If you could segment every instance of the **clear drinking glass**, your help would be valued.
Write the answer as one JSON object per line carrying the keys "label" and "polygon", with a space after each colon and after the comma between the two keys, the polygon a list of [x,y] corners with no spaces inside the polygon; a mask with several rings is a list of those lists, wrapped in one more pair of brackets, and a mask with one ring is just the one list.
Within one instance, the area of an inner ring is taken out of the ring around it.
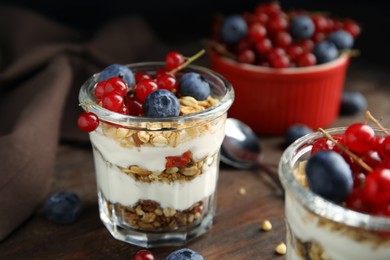
{"label": "clear drinking glass", "polygon": [[[365,260],[370,259],[390,259],[390,218],[378,217],[365,214],[350,210],[326,200],[318,196],[300,184],[294,176],[294,172],[299,166],[300,162],[307,160],[309,158],[313,141],[324,136],[318,132],[307,135],[301,138],[286,149],[281,158],[279,166],[279,176],[286,191],[285,196],[285,210],[287,233],[287,259],[360,259]],[[334,128],[326,131],[330,134],[335,134],[344,133],[346,128]],[[380,130],[375,132],[377,135],[381,134]]]}
{"label": "clear drinking glass", "polygon": [[[215,194],[219,170],[219,152],[224,136],[224,128],[227,112],[234,99],[234,94],[231,84],[219,75],[206,68],[191,65],[175,74],[178,78],[186,72],[195,72],[201,74],[210,84],[213,98],[219,101],[211,107],[198,112],[176,117],[164,118],[150,118],[124,115],[109,111],[95,104],[93,91],[99,75],[93,75],[81,88],[79,96],[80,103],[89,104],[88,111],[95,113],[100,118],[100,126],[89,135],[92,144],[97,183],[100,217],[106,227],[115,238],[143,247],[153,247],[182,245],[206,232],[212,224],[215,211]],[[161,62],[131,64],[127,66],[134,72],[143,71],[152,75],[166,64]],[[188,101],[188,108],[201,105]],[[181,166],[172,166],[177,164],[177,160]]]}

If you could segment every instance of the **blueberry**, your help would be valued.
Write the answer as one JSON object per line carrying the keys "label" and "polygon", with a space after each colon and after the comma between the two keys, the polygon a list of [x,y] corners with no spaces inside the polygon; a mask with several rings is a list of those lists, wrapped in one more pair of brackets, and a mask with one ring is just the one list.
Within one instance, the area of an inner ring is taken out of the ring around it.
{"label": "blueberry", "polygon": [[113,77],[119,77],[123,79],[126,82],[129,87],[133,86],[135,84],[135,80],[133,72],[126,66],[118,64],[113,64],[111,65],[110,65],[104,69],[103,69],[99,75],[98,81],[101,81],[106,80]]}
{"label": "blueberry", "polygon": [[311,156],[307,162],[306,169],[306,174],[310,189],[315,193],[324,198],[335,203],[340,203],[346,199],[352,190],[353,182],[352,171],[341,155],[332,151],[322,151]]}
{"label": "blueberry", "polygon": [[305,135],[313,132],[313,130],[309,127],[305,125],[301,124],[296,124],[289,127],[285,135],[285,146],[287,146],[289,145],[299,138]]}
{"label": "blueberry", "polygon": [[184,248],[185,249],[180,249],[175,251],[168,255],[169,256],[165,259],[168,260],[202,260],[204,259],[203,256],[196,252],[190,249]]}
{"label": "blueberry", "polygon": [[81,202],[79,198],[75,193],[71,192],[60,192],[52,195],[45,202],[43,210],[45,215],[47,219],[57,224],[68,224],[72,223],[78,219],[80,215],[82,207]]}
{"label": "blueberry", "polygon": [[354,40],[351,34],[344,30],[339,30],[334,32],[333,32],[328,35],[327,40],[335,44],[338,49],[340,50],[347,49],[351,49],[354,43]]}
{"label": "blueberry", "polygon": [[237,43],[247,35],[248,29],[247,25],[244,19],[239,15],[233,15],[226,17],[222,22],[220,29],[220,35],[222,42],[229,44],[235,44]]}
{"label": "blueberry", "polygon": [[293,38],[296,39],[306,39],[310,38],[313,34],[315,29],[315,26],[311,18],[307,16],[303,15],[299,15],[299,16],[294,17],[292,21],[291,22],[290,32]]}
{"label": "blueberry", "polygon": [[180,112],[180,104],[178,98],[170,91],[164,89],[160,89],[155,91],[148,95],[143,105],[144,112],[145,116],[150,117],[165,117],[178,116]]}
{"label": "blueberry", "polygon": [[367,106],[367,102],[365,97],[364,96],[364,95],[359,92],[349,92],[345,91],[342,96],[340,107],[340,115],[345,115],[349,116],[357,114],[366,110]]}
{"label": "blueberry", "polygon": [[211,92],[209,83],[208,83],[204,77],[199,74],[192,72],[188,73],[187,73],[180,79],[179,86],[179,92],[184,96],[191,96],[195,98],[196,100],[201,101],[207,99]]}
{"label": "blueberry", "polygon": [[321,42],[317,44],[316,44],[313,50],[313,53],[316,57],[318,65],[319,64],[330,62],[338,57],[338,50],[334,43],[333,43],[329,41],[325,40]]}

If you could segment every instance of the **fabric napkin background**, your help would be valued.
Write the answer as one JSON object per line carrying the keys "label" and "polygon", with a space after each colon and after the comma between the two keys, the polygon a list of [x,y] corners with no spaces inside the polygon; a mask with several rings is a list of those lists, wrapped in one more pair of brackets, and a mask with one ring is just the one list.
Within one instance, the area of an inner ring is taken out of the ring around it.
{"label": "fabric napkin background", "polygon": [[88,142],[88,135],[78,130],[76,122],[81,110],[78,106],[78,92],[81,85],[86,79],[106,66],[113,63],[123,64],[142,61],[150,61],[164,58],[169,49],[157,39],[149,27],[139,16],[127,16],[112,20],[94,32],[86,33],[65,26],[30,11],[9,7],[0,7],[0,14],[0,212],[0,242],[21,224],[44,202],[52,182],[57,148],[61,140]]}

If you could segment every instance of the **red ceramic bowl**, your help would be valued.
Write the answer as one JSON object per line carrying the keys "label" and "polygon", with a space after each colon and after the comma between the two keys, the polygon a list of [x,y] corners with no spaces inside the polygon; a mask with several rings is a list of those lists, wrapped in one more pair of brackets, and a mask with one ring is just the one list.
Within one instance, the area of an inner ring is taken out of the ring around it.
{"label": "red ceramic bowl", "polygon": [[315,129],[328,126],[338,117],[340,102],[349,60],[349,55],[343,55],[331,62],[310,67],[298,68],[275,69],[239,63],[210,51],[211,65],[213,70],[221,74],[233,85],[235,92],[235,101],[228,113],[230,117],[236,118],[246,123],[258,134],[277,135],[283,135],[291,125],[300,123]]}

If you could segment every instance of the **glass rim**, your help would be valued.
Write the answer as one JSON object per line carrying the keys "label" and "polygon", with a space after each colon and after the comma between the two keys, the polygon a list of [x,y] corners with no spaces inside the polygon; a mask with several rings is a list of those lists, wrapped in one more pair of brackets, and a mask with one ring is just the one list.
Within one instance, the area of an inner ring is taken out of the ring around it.
{"label": "glass rim", "polygon": [[[234,100],[234,91],[230,82],[225,79],[222,75],[205,67],[191,64],[179,71],[182,72],[199,72],[208,77],[218,81],[218,82],[224,86],[226,92],[221,97],[218,104],[202,111],[185,115],[170,117],[159,118],[134,116],[117,113],[106,109],[96,104],[96,99],[94,96],[92,91],[95,85],[98,81],[99,73],[94,74],[82,84],[79,93],[79,100],[80,104],[87,104],[87,108],[82,106],[83,109],[96,114],[101,121],[122,125],[129,127],[136,126],[138,124],[146,123],[150,124],[157,123],[166,123],[173,122],[182,123],[194,121],[199,119],[206,120],[210,120],[218,117],[226,112],[232,104]],[[154,67],[159,68],[165,67],[165,62],[140,62],[138,63],[133,63],[124,65],[131,69],[138,68]]]}
{"label": "glass rim", "polygon": [[[293,171],[298,160],[305,152],[299,150],[307,146],[308,142],[324,136],[321,132],[314,132],[300,138],[290,145],[282,154],[279,164],[279,177],[287,193],[292,194],[306,209],[319,216],[339,223],[343,223],[350,226],[375,231],[390,231],[390,218],[371,215],[351,210],[331,202],[321,197],[313,192],[309,189],[302,186],[296,179],[293,174]],[[345,131],[346,127],[328,128],[326,131],[330,134],[340,133]],[[375,132],[380,131],[380,129],[374,128]]]}

